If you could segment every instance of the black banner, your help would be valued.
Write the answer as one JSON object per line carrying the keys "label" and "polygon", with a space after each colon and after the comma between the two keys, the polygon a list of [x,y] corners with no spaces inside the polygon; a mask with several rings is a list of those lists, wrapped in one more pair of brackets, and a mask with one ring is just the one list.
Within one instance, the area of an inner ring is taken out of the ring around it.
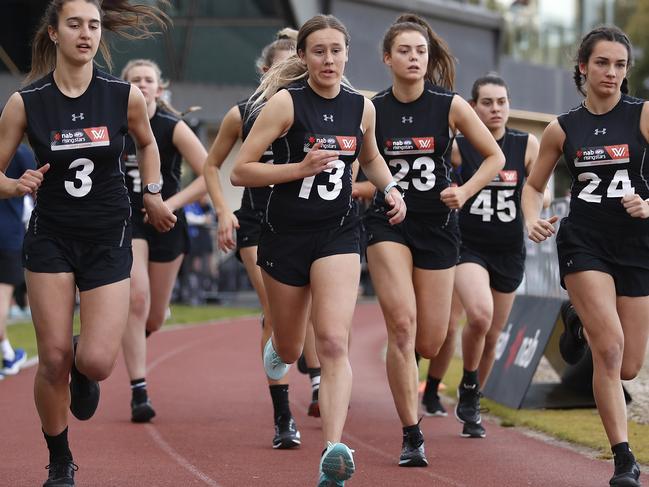
{"label": "black banner", "polygon": [[483,391],[485,396],[507,406],[517,409],[521,407],[539,363],[554,329],[562,302],[562,298],[517,295],[507,323],[498,341],[496,349],[496,359],[491,373]]}

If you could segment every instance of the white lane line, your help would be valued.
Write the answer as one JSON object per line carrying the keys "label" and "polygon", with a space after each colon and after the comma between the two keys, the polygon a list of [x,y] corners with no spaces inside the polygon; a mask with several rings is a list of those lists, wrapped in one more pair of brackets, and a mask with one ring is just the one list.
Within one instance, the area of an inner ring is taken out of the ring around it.
{"label": "white lane line", "polygon": [[174,461],[187,470],[187,471],[210,487],[223,487],[219,483],[204,473],[180,454],[168,443],[164,439],[152,424],[146,424],[145,427],[147,431],[157,446],[171,457]]}
{"label": "white lane line", "polygon": [[[145,427],[157,446],[171,457],[173,460],[207,485],[213,487],[222,487],[220,484],[203,472],[197,467],[190,462],[173,448],[170,444],[166,442],[160,433],[152,423],[147,423]],[[152,362],[147,367],[147,373],[149,373],[159,365],[169,359],[199,344],[203,344],[207,341],[202,339],[193,341],[164,354]]]}

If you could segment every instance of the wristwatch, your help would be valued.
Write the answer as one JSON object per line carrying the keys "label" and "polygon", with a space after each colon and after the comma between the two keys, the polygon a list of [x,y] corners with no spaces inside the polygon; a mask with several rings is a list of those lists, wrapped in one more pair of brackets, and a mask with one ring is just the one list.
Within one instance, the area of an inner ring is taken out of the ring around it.
{"label": "wristwatch", "polygon": [[143,186],[143,194],[150,194],[155,195],[160,194],[161,188],[162,188],[161,184],[157,183],[150,183]]}
{"label": "wristwatch", "polygon": [[403,197],[404,192],[402,188],[395,181],[391,181],[391,182],[387,184],[383,191],[386,196],[390,191],[391,189],[396,188]]}

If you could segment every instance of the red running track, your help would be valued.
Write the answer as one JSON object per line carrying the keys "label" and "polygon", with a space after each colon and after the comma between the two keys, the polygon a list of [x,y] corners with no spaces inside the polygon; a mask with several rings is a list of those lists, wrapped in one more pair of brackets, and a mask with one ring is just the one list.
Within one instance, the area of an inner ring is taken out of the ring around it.
{"label": "red running track", "polygon": [[[302,448],[282,451],[272,449],[272,407],[259,359],[259,323],[256,317],[219,322],[206,326],[184,327],[159,333],[149,340],[149,390],[158,415],[150,425],[130,424],[130,390],[122,359],[110,379],[102,383],[102,399],[96,416],[88,422],[70,421],[70,443],[77,465],[77,486],[98,487],[206,486],[217,487],[254,487],[258,486],[315,487],[322,440],[318,419],[305,416],[311,390],[307,377],[291,370],[291,406],[302,436]],[[459,437],[460,425],[452,418],[425,418],[422,423],[430,466],[426,468],[410,469],[396,467],[401,444],[401,429],[387,384],[383,356],[387,333],[377,304],[359,304],[356,311],[353,330],[352,359],[354,374],[353,396],[343,440],[356,451],[357,472],[347,484],[351,487],[401,486],[478,487],[591,487],[608,485],[613,465],[530,437],[515,430],[487,423],[487,439],[466,439]],[[0,486],[28,487],[40,486],[46,477],[47,454],[32,398],[34,367],[0,383],[0,416],[2,440],[0,444]]]}

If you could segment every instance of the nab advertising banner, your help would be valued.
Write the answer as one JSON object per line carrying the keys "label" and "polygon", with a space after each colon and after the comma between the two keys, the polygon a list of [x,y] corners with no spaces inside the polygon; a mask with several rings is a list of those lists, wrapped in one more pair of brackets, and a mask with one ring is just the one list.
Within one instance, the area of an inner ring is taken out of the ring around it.
{"label": "nab advertising banner", "polygon": [[507,323],[498,341],[496,349],[496,359],[492,370],[483,392],[485,396],[500,403],[513,408],[520,408],[529,388],[538,365],[555,326],[562,301],[560,298],[517,295]]}

